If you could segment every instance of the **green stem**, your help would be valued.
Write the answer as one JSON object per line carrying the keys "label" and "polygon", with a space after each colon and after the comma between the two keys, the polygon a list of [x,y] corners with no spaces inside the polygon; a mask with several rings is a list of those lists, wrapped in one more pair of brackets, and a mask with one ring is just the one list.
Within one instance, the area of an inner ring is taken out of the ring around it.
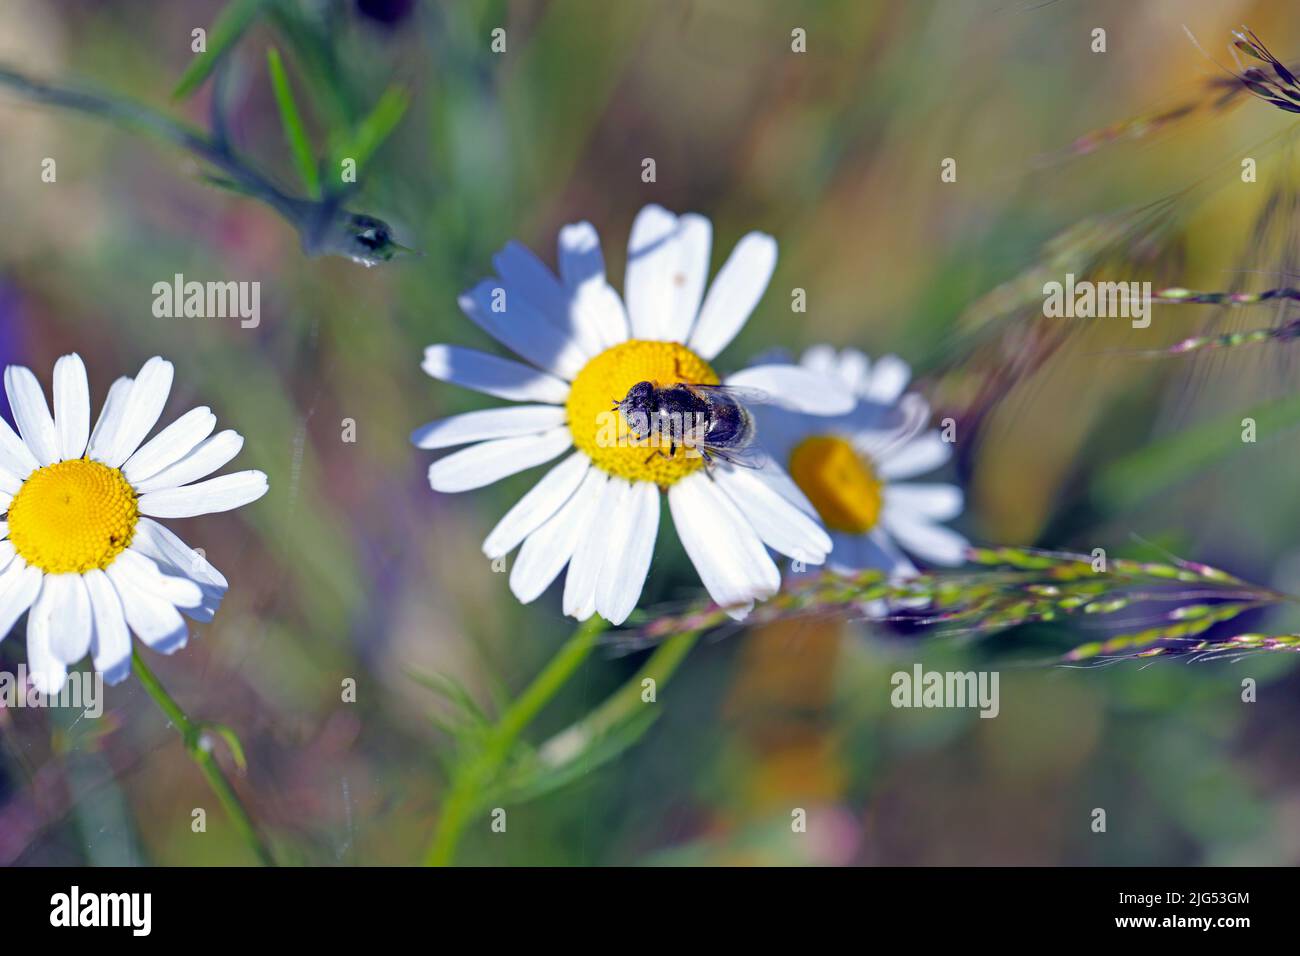
{"label": "green stem", "polygon": [[138,650],[133,650],[132,669],[140,683],[179,732],[186,750],[199,768],[238,831],[263,865],[276,866],[275,859],[229,781],[226,777],[207,745],[207,740],[199,724],[194,723],[167,691],[145,662]]}
{"label": "green stem", "polygon": [[478,809],[483,791],[491,785],[522,731],[575,673],[594,649],[607,623],[596,614],[579,626],[537,677],[507,709],[489,733],[482,747],[454,773],[449,793],[443,803],[434,836],[425,853],[424,862],[430,866],[451,865],[462,833]]}
{"label": "green stem", "polygon": [[539,753],[546,754],[549,749],[557,749],[563,753],[577,753],[585,751],[612,729],[638,713],[646,705],[642,699],[643,684],[646,679],[654,680],[656,689],[668,680],[700,638],[701,631],[692,631],[676,635],[662,642],[637,673],[594,710],[539,748]]}

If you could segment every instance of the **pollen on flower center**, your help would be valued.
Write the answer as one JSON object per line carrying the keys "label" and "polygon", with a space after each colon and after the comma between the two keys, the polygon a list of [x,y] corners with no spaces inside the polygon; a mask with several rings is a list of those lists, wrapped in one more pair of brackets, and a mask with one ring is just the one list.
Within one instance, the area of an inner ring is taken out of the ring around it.
{"label": "pollen on flower center", "polygon": [[837,436],[817,435],[803,439],[791,452],[788,471],[792,478],[814,506],[828,529],[861,535],[872,530],[879,520],[883,497],[883,488],[870,463],[846,440]]}
{"label": "pollen on flower center", "polygon": [[138,518],[136,493],[119,470],[88,459],[75,459],[52,464],[38,469],[27,478],[11,502],[8,513],[9,536],[19,556],[47,573],[82,573],[95,568],[104,569],[130,544]]}
{"label": "pollen on flower center", "polygon": [[634,481],[648,481],[666,488],[705,464],[700,454],[678,447],[670,458],[661,443],[638,441],[615,404],[622,400],[632,386],[647,380],[665,386],[680,382],[714,385],[720,382],[711,365],[679,343],[634,339],[615,345],[591,359],[574,378],[566,405],[568,423],[575,446],[589,456],[595,465],[610,474]]}

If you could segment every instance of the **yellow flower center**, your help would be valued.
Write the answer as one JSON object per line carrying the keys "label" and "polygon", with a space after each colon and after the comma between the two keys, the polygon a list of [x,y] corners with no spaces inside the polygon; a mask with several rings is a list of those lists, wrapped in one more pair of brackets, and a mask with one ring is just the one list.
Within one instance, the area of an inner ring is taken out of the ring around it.
{"label": "yellow flower center", "polygon": [[138,518],[136,493],[119,470],[85,458],[54,463],[36,470],[26,479],[8,508],[9,537],[21,558],[48,573],[77,573],[106,568],[130,543]]}
{"label": "yellow flower center", "polygon": [[859,454],[847,440],[836,436],[822,435],[804,438],[791,452],[788,470],[792,478],[814,506],[827,527],[832,530],[856,534],[866,533],[874,528],[880,516],[883,497],[883,484],[876,476],[869,461]]}
{"label": "yellow flower center", "polygon": [[591,359],[573,380],[566,406],[568,421],[575,445],[605,472],[633,481],[648,481],[666,488],[705,464],[699,453],[678,447],[669,458],[666,441],[646,440],[631,432],[623,415],[615,408],[632,386],[647,380],[664,386],[680,382],[713,385],[720,381],[709,364],[679,343],[631,339],[610,348]]}

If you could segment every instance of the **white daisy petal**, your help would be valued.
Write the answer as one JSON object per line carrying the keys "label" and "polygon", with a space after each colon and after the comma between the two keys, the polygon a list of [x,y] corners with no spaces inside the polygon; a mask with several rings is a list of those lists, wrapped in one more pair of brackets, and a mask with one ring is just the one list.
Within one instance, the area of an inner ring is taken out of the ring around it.
{"label": "white daisy petal", "polygon": [[122,552],[109,568],[121,565],[118,572],[130,580],[133,585],[143,591],[168,602],[179,608],[192,608],[201,604],[203,597],[201,587],[195,582],[185,577],[165,574],[156,562],[133,546]]}
{"label": "white daisy petal", "polygon": [[687,345],[704,359],[711,360],[725,348],[741,330],[763,295],[774,271],[777,258],[777,244],[773,237],[753,231],[741,239],[710,285],[694,330]]}
{"label": "white daisy petal", "polygon": [[869,358],[859,350],[845,347],[839,354],[836,366],[835,372],[840,380],[848,389],[856,395],[863,395],[871,380],[871,364]]}
{"label": "white daisy petal", "polygon": [[632,337],[638,339],[661,340],[666,338],[665,329],[671,302],[671,290],[667,283],[675,262],[673,238],[677,227],[677,217],[660,206],[651,204],[642,208],[635,219],[630,233],[625,278],[624,296]]}
{"label": "white daisy petal", "polygon": [[663,240],[646,245],[636,263],[636,276],[633,275],[633,260],[628,267],[629,301],[635,284],[637,297],[644,302],[654,302],[657,313],[653,320],[642,316],[639,321],[642,327],[653,325],[657,330],[656,338],[683,343],[687,341],[695,324],[708,276],[710,261],[712,230],[709,220],[696,214],[686,214],[677,218],[671,234]]}
{"label": "white daisy petal", "polygon": [[29,677],[34,687],[41,693],[49,695],[58,693],[66,683],[67,667],[61,656],[54,652],[52,627],[56,601],[59,596],[59,589],[50,585],[55,576],[45,576],[33,603],[27,620],[26,639]]}
{"label": "white daisy petal", "polygon": [[[881,424],[882,420],[898,412],[898,407],[871,406],[859,405],[858,412],[866,410],[865,423],[856,425],[846,437],[855,451],[870,462],[883,464],[913,440],[913,436],[918,433],[905,414],[900,424]],[[917,396],[907,396],[908,400]],[[923,413],[928,417],[928,410]],[[883,408],[883,412],[876,411]]]}
{"label": "white daisy petal", "polygon": [[458,297],[458,304],[465,315],[488,334],[515,353],[537,366],[565,379],[572,379],[585,364],[588,357],[575,341],[542,316],[517,289],[506,285],[502,280],[486,279]]}
{"label": "white daisy petal", "polygon": [[154,561],[162,573],[169,576],[188,578],[199,586],[202,592],[202,602],[196,607],[182,607],[184,614],[198,621],[205,622],[212,620],[228,588],[228,581],[198,550],[191,548],[165,526],[147,517],[142,517],[137,525],[130,549],[138,551]]}
{"label": "white daisy petal", "polygon": [[591,468],[587,472],[579,488],[562,507],[524,541],[510,574],[510,588],[520,602],[526,604],[534,600],[543,593],[572,557],[581,527],[585,524],[588,513],[596,507],[607,476],[600,469]]}
{"label": "white daisy petal", "polygon": [[838,573],[850,573],[870,569],[876,569],[886,572],[892,580],[910,577],[917,573],[914,565],[892,542],[885,531],[879,527],[867,534],[849,534],[838,532],[832,534],[833,547],[826,566]]}
{"label": "white daisy petal", "polygon": [[886,510],[882,519],[886,528],[908,551],[932,563],[947,566],[963,565],[969,544],[964,537],[951,529],[909,516]]}
{"label": "white daisy petal", "polygon": [[[756,469],[724,467],[716,468],[715,480],[736,505],[767,546],[783,554],[808,564],[821,564],[831,549],[831,539],[818,522],[760,478]],[[776,467],[770,464],[764,470]]]}
{"label": "white daisy petal", "polygon": [[600,350],[622,343],[630,337],[629,323],[623,302],[616,291],[607,282],[591,280],[575,291],[573,309],[578,320],[589,326],[597,336]]}
{"label": "white daisy petal", "polygon": [[679,538],[713,600],[735,619],[743,618],[756,600],[768,597],[779,588],[780,574],[757,534],[728,496],[718,489],[705,472],[696,472],[676,482],[668,491],[670,509]]}
{"label": "white daisy petal", "polygon": [[951,454],[951,443],[944,442],[937,431],[931,431],[919,436],[900,448],[893,450],[888,456],[877,462],[876,470],[879,477],[892,481],[908,478],[934,470],[947,462]]}
{"label": "white daisy petal", "polygon": [[769,456],[761,455],[757,457],[758,467],[749,470],[752,476],[780,496],[788,503],[815,521],[821,522],[816,509],[786,471]]}
{"label": "white daisy petal", "polygon": [[832,375],[837,373],[839,361],[836,351],[832,346],[825,344],[817,344],[806,349],[800,360],[800,364],[809,369],[823,375]]}
{"label": "white daisy petal", "polygon": [[577,542],[565,579],[562,609],[565,614],[584,621],[596,611],[596,590],[603,565],[607,563],[609,551],[624,546],[617,536],[618,522],[617,518],[631,490],[630,484],[623,478],[609,477],[596,497],[597,505],[588,510],[578,533]]}
{"label": "white daisy petal", "polygon": [[54,392],[54,417],[61,460],[70,460],[82,457],[86,449],[89,433],[90,402],[88,381],[84,364],[79,355],[74,353],[60,357],[55,363],[53,380]]}
{"label": "white daisy petal", "polygon": [[551,460],[572,446],[572,437],[568,427],[558,427],[539,434],[483,442],[458,451],[438,460],[430,466],[428,474],[431,487],[436,491],[451,493],[482,487],[508,476]]}
{"label": "white daisy petal", "polygon": [[235,457],[242,448],[244,441],[243,436],[232,430],[225,430],[201,442],[180,460],[149,477],[132,484],[140,495],[185,485],[204,477],[219,469]]}
{"label": "white daisy petal", "polygon": [[893,541],[885,529],[877,526],[865,538],[871,547],[877,549],[881,557],[873,565],[888,570],[892,578],[911,578],[919,572],[912,562]]}
{"label": "white daisy petal", "polygon": [[132,384],[123,404],[121,419],[115,432],[111,449],[102,460],[112,467],[119,467],[136,451],[160,418],[170,392],[174,374],[173,363],[156,356],[146,362]]}
{"label": "white daisy petal", "polygon": [[134,485],[181,460],[212,433],[216,424],[216,417],[207,406],[202,406],[191,410],[166,427],[131,456],[122,468],[124,476]]}
{"label": "white daisy petal", "polygon": [[21,366],[7,366],[4,375],[5,388],[14,417],[23,440],[40,465],[49,465],[59,460],[59,444],[55,425],[39,382],[29,368]]}
{"label": "white daisy petal", "polygon": [[89,458],[103,462],[112,453],[117,433],[121,425],[126,407],[126,403],[135,380],[129,377],[120,377],[111,386],[102,409],[90,436],[87,452]]}
{"label": "white daisy petal", "polygon": [[534,253],[521,243],[511,240],[493,257],[493,265],[501,279],[552,323],[563,323],[568,311],[568,295],[563,285]]}
{"label": "white daisy petal", "polygon": [[521,296],[531,309],[552,326],[563,338],[572,339],[579,347],[586,358],[601,351],[601,341],[595,329],[574,311],[572,291],[560,281],[530,249],[512,240],[493,259],[493,264],[511,296]]}
{"label": "white daisy petal", "polygon": [[119,596],[112,582],[102,570],[92,568],[83,578],[90,603],[94,623],[91,650],[95,670],[101,673],[105,682],[111,685],[119,683],[129,675],[131,668],[131,643]]}
{"label": "white daisy petal", "polygon": [[477,350],[447,345],[436,345],[426,348],[422,369],[433,378],[507,400],[541,402],[563,405],[567,399],[570,388],[566,382],[547,373],[511,360],[498,357]]}
{"label": "white daisy petal", "polygon": [[153,491],[141,496],[139,500],[140,514],[161,518],[181,518],[227,511],[240,507],[262,497],[268,489],[266,474],[256,469],[228,474],[187,486]]}
{"label": "white daisy petal", "polygon": [[202,586],[216,588],[224,592],[228,587],[228,582],[222,573],[209,563],[201,552],[189,546],[163,524],[143,516],[138,523],[131,547],[142,552],[156,563],[164,573],[179,577],[188,577]]}
{"label": "white daisy petal", "polygon": [[558,239],[558,262],[561,278],[569,288],[575,290],[594,278],[605,282],[606,275],[604,259],[597,231],[590,222],[582,222],[566,225],[560,231]]}
{"label": "white daisy petal", "polygon": [[10,540],[0,540],[0,571],[7,569],[16,556],[16,549]]}
{"label": "white daisy petal", "polygon": [[866,399],[883,404],[892,404],[901,396],[911,377],[911,367],[896,355],[886,355],[876,361],[871,371],[870,378],[863,394]]}
{"label": "white daisy petal", "polygon": [[615,527],[609,532],[606,559],[601,568],[596,591],[596,609],[611,625],[620,626],[635,608],[643,590],[652,559],[660,519],[660,492],[656,486],[648,482],[635,482],[630,485],[620,512],[612,517]]}
{"label": "white daisy petal", "polygon": [[628,320],[622,299],[608,283],[603,256],[596,230],[588,221],[564,226],[560,231],[558,260],[561,275],[572,294],[572,315],[584,327],[584,342],[592,338],[604,349],[625,341],[629,336]]}
{"label": "white daisy petal", "polygon": [[50,648],[55,657],[66,665],[74,665],[89,653],[92,630],[92,619],[90,603],[86,588],[79,573],[47,574],[42,591],[48,593],[48,604],[50,615]]}
{"label": "white daisy petal", "polygon": [[148,646],[159,653],[170,654],[184,647],[188,639],[188,629],[178,609],[167,600],[139,588],[124,563],[119,560],[110,565],[106,572],[118,594],[126,621],[132,631]]}
{"label": "white daisy petal", "polygon": [[7,493],[16,493],[16,485],[20,485],[40,464],[25,443],[4,419],[0,417],[0,484]]}
{"label": "white daisy petal", "polygon": [[758,389],[767,393],[773,403],[779,407],[809,415],[830,416],[846,414],[854,408],[856,400],[852,393],[836,381],[800,365],[786,364],[754,365],[728,377],[725,384]]}
{"label": "white daisy petal", "polygon": [[436,449],[485,440],[536,434],[563,424],[566,416],[565,409],[554,405],[524,405],[471,412],[432,422],[416,430],[410,438],[418,448]]}
{"label": "white daisy petal", "polygon": [[591,463],[583,452],[576,452],[555,466],[507,512],[489,534],[483,544],[483,550],[488,559],[496,559],[507,554],[529,535],[538,528],[567,502],[583,480]]}
{"label": "white daisy petal", "polygon": [[960,488],[947,484],[889,484],[884,489],[885,509],[910,513],[934,521],[946,521],[957,517],[963,509],[963,495]]}
{"label": "white daisy petal", "polygon": [[12,630],[17,620],[31,607],[41,589],[44,574],[38,568],[28,565],[20,558],[11,562],[0,576],[0,641]]}

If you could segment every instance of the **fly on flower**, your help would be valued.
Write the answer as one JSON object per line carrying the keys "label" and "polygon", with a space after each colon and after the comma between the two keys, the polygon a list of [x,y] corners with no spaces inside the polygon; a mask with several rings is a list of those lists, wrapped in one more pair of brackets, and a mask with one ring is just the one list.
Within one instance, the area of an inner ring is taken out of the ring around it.
{"label": "fly on flower", "polygon": [[[765,290],[776,264],[776,242],[760,232],[745,235],[709,285],[712,224],[700,215],[678,216],[651,204],[633,222],[623,298],[608,283],[596,229],[583,221],[559,232],[558,278],[533,253],[512,241],[493,259],[499,278],[486,279],[461,297],[459,305],[472,321],[531,365],[455,346],[435,345],[426,350],[423,368],[430,376],[524,405],[462,414],[421,427],[411,436],[418,447],[432,449],[469,445],[430,466],[429,483],[439,493],[475,489],[573,451],[506,513],[484,542],[484,554],[495,560],[520,547],[509,576],[511,590],[525,604],[538,598],[566,567],[563,612],[583,620],[596,613],[617,625],[635,608],[647,576],[659,526],[661,496],[666,497],[678,536],[712,599],[738,619],[780,587],[780,575],[768,549],[814,564],[822,564],[831,544],[803,495],[776,463],[766,459],[759,468],[735,468],[720,454],[714,465],[674,447],[668,456],[633,440],[609,440],[610,403],[627,401],[652,411],[654,383],[691,383],[693,409],[700,394],[717,387],[762,390],[784,407],[814,415],[842,415],[854,405],[849,391],[791,363],[762,364],[721,378],[711,363],[740,331]],[[746,428],[742,401],[732,405],[720,391],[720,401],[709,403],[715,448],[742,441]],[[619,412],[615,425],[627,433],[630,422]]]}
{"label": "fly on flower", "polygon": [[156,652],[171,653],[185,645],[189,634],[181,613],[199,622],[211,621],[229,585],[220,572],[155,519],[187,517],[230,510],[263,497],[268,487],[264,472],[245,471],[199,481],[229,462],[242,449],[243,437],[230,429],[213,435],[217,420],[208,407],[196,407],[146,441],[161,415],[173,381],[173,365],[158,356],[147,361],[136,378],[120,377],[111,387],[92,431],[88,381],[81,357],[71,353],[55,362],[53,415],[34,373],[22,366],[8,366],[3,380],[18,432],[0,417],[0,506],[6,514],[0,525],[0,641],[27,612],[27,657],[33,683],[40,693],[56,694],[66,681],[67,669],[90,653],[95,667],[109,684],[120,682],[130,671],[132,632]]}
{"label": "fly on flower", "polygon": [[711,466],[716,459],[746,467],[762,467],[751,452],[756,431],[754,418],[745,405],[769,402],[771,398],[765,391],[728,386],[677,382],[665,385],[648,381],[635,384],[623,399],[614,403],[614,408],[621,413],[634,437],[655,449],[650,453],[671,459],[679,450],[685,455],[701,457]]}

